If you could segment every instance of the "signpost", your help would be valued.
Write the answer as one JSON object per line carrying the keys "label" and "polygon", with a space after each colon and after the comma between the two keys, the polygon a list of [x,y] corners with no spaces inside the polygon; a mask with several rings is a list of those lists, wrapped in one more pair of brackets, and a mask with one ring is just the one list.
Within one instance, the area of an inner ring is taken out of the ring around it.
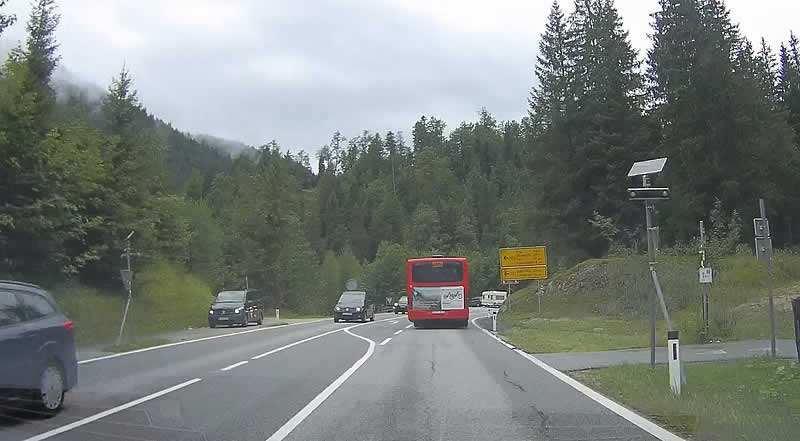
{"label": "signpost", "polygon": [[134,231],[131,231],[125,240],[126,245],[124,252],[120,257],[126,260],[127,264],[127,269],[122,269],[120,272],[124,287],[127,292],[127,299],[123,314],[123,315],[117,340],[117,345],[121,344],[123,334],[132,297],[132,286],[131,257],[138,257],[139,253],[132,253],[130,246],[130,238],[134,235]]}
{"label": "signpost", "polygon": [[703,330],[703,334],[706,339],[709,335],[709,297],[708,292],[713,281],[713,271],[711,267],[706,267],[705,252],[705,235],[704,222],[699,220],[700,236],[700,251],[701,259],[699,271],[699,284],[707,284],[709,288],[703,290],[702,307]]}
{"label": "signpost", "polygon": [[547,278],[547,260],[546,247],[542,246],[532,247],[500,248],[499,252],[500,272],[502,283],[507,285],[507,309],[511,310],[511,284],[516,284],[521,280],[542,280]]}
{"label": "signpost", "polygon": [[[670,199],[670,188],[663,187],[657,188],[651,187],[650,177],[663,171],[668,158],[660,158],[651,160],[638,162],[633,164],[628,173],[628,177],[642,177],[642,188],[628,188],[629,199],[635,201],[644,201],[646,220],[648,251],[649,271],[654,284],[656,296],[651,297],[650,314],[650,367],[655,369],[655,355],[656,301],[660,302],[662,312],[668,328],[668,340],[678,342],[678,332],[673,329],[656,270],[656,263],[655,254],[657,246],[657,240],[658,228],[653,225],[653,219],[655,212],[655,201]],[[675,363],[669,363],[670,377],[675,376],[681,383],[685,380],[679,360],[679,345],[671,345],[671,350],[675,352],[674,357]],[[676,393],[680,393],[679,387]]]}
{"label": "signpost", "polygon": [[532,280],[541,280],[547,278],[547,266],[529,266],[525,267],[521,267],[501,268],[501,277],[504,283],[507,281]]}
{"label": "signpost", "polygon": [[542,280],[547,278],[547,261],[546,246],[535,247],[501,248],[499,252],[500,262],[501,278],[504,284],[508,284],[509,281],[530,280]]}
{"label": "signpost", "polygon": [[771,357],[776,358],[776,329],[774,311],[774,305],[772,289],[772,273],[771,268],[772,244],[769,226],[769,222],[766,216],[765,204],[764,199],[759,199],[760,218],[754,218],[755,241],[756,253],[757,258],[765,262],[767,269],[767,279],[769,307],[769,314],[771,330]]}

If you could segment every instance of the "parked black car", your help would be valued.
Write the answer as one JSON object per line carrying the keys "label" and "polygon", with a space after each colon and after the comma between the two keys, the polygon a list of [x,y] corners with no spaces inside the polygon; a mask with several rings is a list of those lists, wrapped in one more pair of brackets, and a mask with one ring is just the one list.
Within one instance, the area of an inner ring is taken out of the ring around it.
{"label": "parked black car", "polygon": [[398,300],[398,301],[394,303],[394,314],[404,313],[404,314],[408,312],[408,297],[406,296],[401,296]]}
{"label": "parked black car", "polygon": [[208,322],[210,328],[214,328],[219,325],[238,325],[245,327],[251,322],[255,322],[259,325],[263,324],[264,310],[264,295],[261,290],[251,289],[246,290],[232,291],[223,291],[217,294],[215,301],[211,305],[208,314]]}
{"label": "parked black car", "polygon": [[341,296],[334,309],[334,322],[358,320],[364,322],[368,320],[373,321],[375,313],[373,304],[369,302],[365,291],[345,291]]}
{"label": "parked black car", "polygon": [[469,299],[469,303],[468,303],[470,307],[480,307],[481,305],[481,297],[475,297]]}
{"label": "parked black car", "polygon": [[37,407],[48,413],[53,413],[61,409],[65,394],[77,384],[77,359],[74,341],[73,324],[60,310],[54,300],[44,289],[32,284],[10,281],[0,281],[0,397],[32,398]]}

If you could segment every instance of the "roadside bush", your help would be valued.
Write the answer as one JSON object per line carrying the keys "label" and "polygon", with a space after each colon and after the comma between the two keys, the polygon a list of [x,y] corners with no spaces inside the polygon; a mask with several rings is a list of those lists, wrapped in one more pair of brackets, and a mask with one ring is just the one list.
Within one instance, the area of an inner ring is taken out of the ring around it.
{"label": "roadside bush", "polygon": [[134,338],[162,332],[178,330],[188,327],[196,327],[207,326],[207,310],[213,299],[213,294],[209,286],[201,280],[168,263],[158,262],[146,267],[134,276],[134,294],[133,303],[129,314],[130,332],[126,331],[126,337]]}
{"label": "roadside bush", "polygon": [[117,335],[124,306],[125,296],[121,285],[117,292],[102,292],[96,289],[84,286],[77,283],[68,283],[54,287],[51,292],[65,315],[73,322],[76,342],[82,345],[108,342],[113,340]]}

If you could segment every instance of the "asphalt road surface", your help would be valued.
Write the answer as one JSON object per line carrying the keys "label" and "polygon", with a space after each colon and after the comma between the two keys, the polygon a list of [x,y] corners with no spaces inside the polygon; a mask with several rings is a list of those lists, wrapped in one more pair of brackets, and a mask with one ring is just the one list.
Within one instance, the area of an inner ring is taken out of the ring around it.
{"label": "asphalt road surface", "polygon": [[[630,412],[595,397],[567,378],[530,357],[506,346],[472,322],[468,329],[414,329],[404,315],[378,314],[374,323],[333,323],[332,319],[274,328],[252,328],[250,332],[85,362],[79,366],[79,387],[68,395],[64,411],[48,419],[6,403],[0,411],[0,440],[137,441],[205,440],[209,441],[358,440],[673,440],[680,439]],[[487,312],[477,308],[472,314],[479,324]]]}

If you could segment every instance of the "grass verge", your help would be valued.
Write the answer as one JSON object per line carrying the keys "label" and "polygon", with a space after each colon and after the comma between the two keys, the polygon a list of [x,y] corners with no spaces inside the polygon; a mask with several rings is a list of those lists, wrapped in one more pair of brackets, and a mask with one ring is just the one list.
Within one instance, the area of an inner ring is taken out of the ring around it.
{"label": "grass verge", "polygon": [[[144,268],[134,276],[134,293],[127,320],[123,341],[128,342],[145,341],[155,335],[167,332],[182,330],[188,327],[199,328],[207,325],[207,315],[208,307],[213,298],[210,288],[201,280],[169,264],[157,262]],[[55,287],[51,291],[62,310],[74,323],[76,342],[80,345],[100,344],[113,342],[118,334],[126,298],[122,289],[106,292],[75,283]]]}
{"label": "grass verge", "polygon": [[712,441],[757,440],[792,441],[797,439],[797,428],[800,423],[800,366],[797,361],[754,358],[726,363],[693,363],[685,366],[688,381],[682,397],[674,397],[669,388],[667,367],[661,366],[652,371],[648,366],[628,365],[571,373],[580,381],[611,398],[648,416],[653,420],[678,433],[695,439]]}
{"label": "grass verge", "polygon": [[[654,291],[646,270],[647,264],[640,256],[626,258],[591,259],[557,274],[548,281],[540,299],[536,293],[536,285],[530,285],[512,294],[513,307],[511,312],[503,311],[500,316],[499,329],[512,343],[530,352],[597,351],[647,347],[649,338],[649,299]],[[659,263],[659,274],[673,324],[680,332],[682,344],[691,344],[718,340],[725,341],[769,338],[769,325],[764,268],[750,256],[732,256],[717,262],[715,283],[710,287],[697,283],[697,261],[693,256],[666,256]],[[794,338],[792,315],[789,299],[800,294],[800,256],[785,254],[775,259],[775,281],[776,329],[778,338]],[[710,336],[701,335],[701,300],[704,289],[710,299]],[[666,325],[663,320],[657,320],[657,337],[659,344],[665,343]]]}
{"label": "grass verge", "polygon": [[169,340],[156,338],[150,339],[145,339],[133,342],[125,343],[119,345],[115,345],[109,346],[104,348],[104,351],[117,353],[120,352],[125,352],[166,344],[171,342]]}

